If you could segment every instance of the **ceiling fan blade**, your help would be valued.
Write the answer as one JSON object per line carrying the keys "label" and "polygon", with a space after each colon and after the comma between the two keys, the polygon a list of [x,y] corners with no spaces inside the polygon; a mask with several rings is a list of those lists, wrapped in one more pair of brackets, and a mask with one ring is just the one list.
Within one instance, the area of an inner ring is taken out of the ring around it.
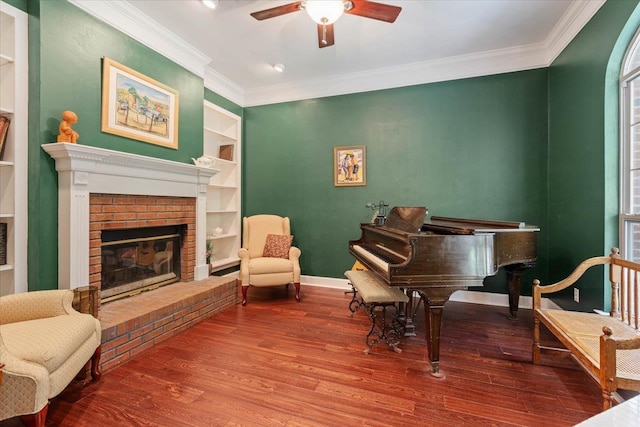
{"label": "ceiling fan blade", "polygon": [[351,14],[392,23],[394,22],[402,9],[401,7],[384,4],[365,0],[350,0],[354,7],[349,10],[345,10],[345,13]]}
{"label": "ceiling fan blade", "polygon": [[253,17],[258,20],[262,20],[271,18],[294,12],[301,10],[301,1],[296,2],[256,12],[249,14]]}
{"label": "ceiling fan blade", "polygon": [[333,24],[323,25],[321,24],[317,24],[319,48],[322,48],[334,45],[334,28]]}

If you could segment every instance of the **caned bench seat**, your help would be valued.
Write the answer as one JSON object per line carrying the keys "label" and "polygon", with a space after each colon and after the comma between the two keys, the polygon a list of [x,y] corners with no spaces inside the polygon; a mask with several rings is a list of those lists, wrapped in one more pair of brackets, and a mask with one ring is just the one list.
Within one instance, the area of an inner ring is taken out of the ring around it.
{"label": "caned bench seat", "polygon": [[[542,354],[564,353],[572,356],[582,369],[598,382],[602,391],[604,409],[610,408],[615,401],[613,393],[618,389],[623,389],[640,391],[640,349],[639,314],[640,264],[618,258],[618,251],[615,247],[609,257],[596,257],[585,260],[565,279],[549,286],[541,286],[538,280],[534,281],[534,338],[532,354],[533,364],[540,364]],[[607,316],[592,312],[591,313],[541,308],[542,295],[558,292],[571,286],[590,268],[599,265],[609,265],[609,272],[611,287],[611,313]],[[563,344],[564,348],[549,347],[540,345],[540,324],[544,325]]]}

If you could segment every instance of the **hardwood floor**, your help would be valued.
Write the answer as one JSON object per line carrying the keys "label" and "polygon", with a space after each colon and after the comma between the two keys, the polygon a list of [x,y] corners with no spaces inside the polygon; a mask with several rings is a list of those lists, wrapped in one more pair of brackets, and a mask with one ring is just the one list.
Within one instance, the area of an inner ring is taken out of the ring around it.
{"label": "hardwood floor", "polygon": [[[507,308],[450,302],[445,305],[440,367],[447,377],[438,380],[429,375],[423,334],[401,341],[402,354],[395,353],[383,345],[376,346],[370,355],[363,354],[370,319],[361,311],[349,318],[347,307],[351,297],[342,291],[302,286],[302,302],[296,304],[292,289],[277,288],[249,289],[249,305],[233,307],[146,351],[125,364],[105,373],[100,382],[83,387],[74,383],[50,404],[47,426],[429,426],[489,425],[494,426],[554,426],[573,425],[599,412],[601,406],[600,389],[570,361],[545,360],[548,366],[531,365],[532,320],[530,310],[521,310],[518,321],[507,320]],[[417,330],[423,333],[424,317],[422,313],[416,318]],[[0,426],[18,425],[14,419]]]}

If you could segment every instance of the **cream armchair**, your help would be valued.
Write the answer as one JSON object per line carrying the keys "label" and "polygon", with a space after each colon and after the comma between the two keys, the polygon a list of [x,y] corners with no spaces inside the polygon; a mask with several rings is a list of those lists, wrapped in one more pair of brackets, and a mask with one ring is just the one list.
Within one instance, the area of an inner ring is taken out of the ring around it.
{"label": "cream armchair", "polygon": [[100,379],[99,363],[101,352],[101,328],[99,320],[88,314],[82,314],[72,309],[73,290],[52,290],[22,293],[0,297],[0,366],[4,364],[0,389],[0,421],[17,416],[28,426],[44,427],[49,400],[59,394],[74,378],[80,372],[87,361],[91,360],[91,375],[94,380]]}
{"label": "cream armchair", "polygon": [[301,252],[297,247],[291,246],[293,236],[290,235],[290,222],[288,217],[282,217],[274,215],[256,215],[243,218],[243,244],[238,253],[240,260],[240,272],[239,277],[242,287],[242,305],[246,305],[247,299],[247,291],[249,286],[262,287],[295,284],[295,299],[300,302],[300,272],[299,259]]}
{"label": "cream armchair", "polygon": [[173,270],[171,264],[173,261],[173,241],[168,241],[163,251],[156,252],[154,256],[153,267],[156,274],[164,274],[168,273]]}

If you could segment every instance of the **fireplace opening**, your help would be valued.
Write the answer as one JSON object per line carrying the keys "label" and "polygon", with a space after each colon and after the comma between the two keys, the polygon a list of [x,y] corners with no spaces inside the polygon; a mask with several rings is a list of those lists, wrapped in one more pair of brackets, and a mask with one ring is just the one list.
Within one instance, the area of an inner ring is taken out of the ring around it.
{"label": "fireplace opening", "polygon": [[101,256],[101,303],[132,295],[161,286],[179,281],[181,276],[180,255],[183,237],[187,227],[183,225],[171,226],[151,227],[102,231]]}

